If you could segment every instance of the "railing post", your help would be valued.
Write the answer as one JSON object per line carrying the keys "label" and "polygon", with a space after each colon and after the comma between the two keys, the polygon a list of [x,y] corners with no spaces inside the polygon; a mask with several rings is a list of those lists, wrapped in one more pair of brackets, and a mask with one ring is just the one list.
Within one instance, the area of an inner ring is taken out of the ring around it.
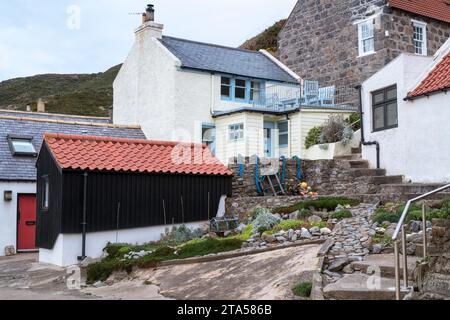
{"label": "railing post", "polygon": [[399,244],[397,240],[395,240],[394,242],[394,246],[395,266],[395,292],[396,300],[400,300],[401,296],[400,295],[400,265],[399,248]]}
{"label": "railing post", "polygon": [[402,225],[402,243],[403,263],[403,281],[405,289],[409,288],[408,287],[408,268],[407,261],[406,242],[406,226],[404,225]]}
{"label": "railing post", "polygon": [[427,256],[427,225],[426,214],[426,210],[425,203],[423,203],[422,206],[422,221],[423,225],[422,229],[423,233],[423,258],[426,258]]}

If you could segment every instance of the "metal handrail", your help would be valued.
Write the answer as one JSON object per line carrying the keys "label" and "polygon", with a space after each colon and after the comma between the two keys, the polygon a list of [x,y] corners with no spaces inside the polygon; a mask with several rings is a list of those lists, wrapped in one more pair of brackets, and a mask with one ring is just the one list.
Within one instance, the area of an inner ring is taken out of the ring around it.
{"label": "metal handrail", "polygon": [[[427,198],[432,195],[436,194],[445,190],[450,189],[450,184],[448,184],[432,191],[412,199],[408,201],[403,211],[399,221],[394,232],[392,239],[394,243],[395,271],[395,282],[396,286],[395,290],[396,294],[396,299],[400,300],[401,296],[400,273],[400,262],[399,243],[397,239],[401,230],[402,233],[402,245],[403,267],[403,276],[404,288],[408,290],[408,270],[406,248],[406,231],[405,227],[404,222],[409,212],[411,205],[416,202]],[[422,214],[423,246],[423,257],[426,258],[427,254],[427,245],[426,210],[425,203],[422,203]]]}

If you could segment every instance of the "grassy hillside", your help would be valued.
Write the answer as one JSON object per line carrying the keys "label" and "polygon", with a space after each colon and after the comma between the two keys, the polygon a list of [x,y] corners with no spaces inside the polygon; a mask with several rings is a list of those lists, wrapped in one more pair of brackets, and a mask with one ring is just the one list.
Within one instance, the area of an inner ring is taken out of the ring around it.
{"label": "grassy hillside", "polygon": [[287,19],[284,19],[277,22],[272,26],[268,28],[258,35],[248,40],[239,47],[243,49],[258,51],[256,50],[264,49],[270,52],[276,56],[277,55],[278,39],[278,35],[285,23]]}
{"label": "grassy hillside", "polygon": [[60,74],[52,74],[38,75],[30,77],[18,78],[0,82],[0,108],[16,110],[26,110],[26,106],[29,105],[36,111],[36,102],[38,98],[42,98],[46,103],[46,111],[53,113],[59,113],[79,115],[102,116],[108,116],[108,108],[113,104],[112,88],[112,84],[121,66],[122,65],[118,65],[102,73],[94,74],[72,74],[68,75]]}

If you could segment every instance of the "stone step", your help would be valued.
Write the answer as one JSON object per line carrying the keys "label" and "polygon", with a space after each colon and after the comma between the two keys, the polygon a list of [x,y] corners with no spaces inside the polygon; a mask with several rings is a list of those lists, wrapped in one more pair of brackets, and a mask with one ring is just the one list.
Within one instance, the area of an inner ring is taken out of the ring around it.
{"label": "stone step", "polygon": [[[432,255],[439,254],[440,252],[438,247],[431,245],[430,246],[430,241],[428,241],[427,248],[427,253],[428,255]],[[423,257],[423,244],[419,243],[415,243],[415,255],[419,257]]]}
{"label": "stone step", "polygon": [[[399,201],[403,201],[405,202],[409,200],[413,199],[419,196],[424,194],[425,192],[423,193],[414,193],[400,194],[400,196]],[[427,200],[442,200],[450,198],[450,193],[446,192],[448,193],[440,193],[432,195],[428,197],[427,196]]]}
{"label": "stone step", "polygon": [[[373,270],[379,270],[382,277],[389,278],[395,278],[395,262],[393,254],[372,254],[374,255],[369,255],[362,261],[358,261],[352,262],[352,266],[356,271],[360,271],[366,274],[369,267]],[[421,260],[421,258],[413,256],[408,256],[408,278],[412,280],[413,278],[413,272],[415,268],[416,262]],[[401,265],[401,273],[403,269]]]}
{"label": "stone step", "polygon": [[352,168],[356,168],[360,169],[365,168],[369,168],[369,162],[366,160],[349,160],[350,167]]}
{"label": "stone step", "polygon": [[361,145],[360,147],[352,148],[351,149],[352,154],[361,154],[362,152],[362,150]]}
{"label": "stone step", "polygon": [[[376,278],[362,273],[352,274],[346,275],[334,283],[327,285],[323,290],[324,297],[327,299],[338,300],[395,300],[395,279],[380,277],[379,286],[376,285]],[[402,296],[408,293],[402,290]]]}
{"label": "stone step", "polygon": [[444,185],[440,184],[431,184],[409,183],[398,183],[396,184],[389,184],[385,186],[384,187],[384,192],[388,193],[409,194],[423,194],[434,190]]}
{"label": "stone step", "polygon": [[389,184],[396,183],[401,183],[403,180],[403,176],[398,175],[396,176],[374,176],[372,179],[373,183],[379,185]]}
{"label": "stone step", "polygon": [[333,158],[336,160],[357,160],[362,158],[362,155],[360,154],[344,154],[346,155],[342,155],[336,156]]}
{"label": "stone step", "polygon": [[364,169],[350,169],[351,174],[355,177],[374,176],[382,176],[386,175],[386,170],[384,169],[367,169],[362,168]]}

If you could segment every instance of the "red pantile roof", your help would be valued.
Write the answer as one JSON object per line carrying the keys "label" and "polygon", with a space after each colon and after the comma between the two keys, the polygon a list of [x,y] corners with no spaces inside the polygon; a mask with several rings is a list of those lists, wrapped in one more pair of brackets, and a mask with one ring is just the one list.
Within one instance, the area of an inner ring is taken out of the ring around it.
{"label": "red pantile roof", "polygon": [[205,145],[197,144],[119,138],[75,135],[56,134],[44,134],[44,140],[61,169],[114,171],[148,173],[160,173],[206,175],[233,175],[232,171],[230,170],[211,154],[210,150]]}
{"label": "red pantile roof", "polygon": [[450,23],[450,0],[388,0],[389,6],[400,9],[423,16],[436,19],[442,21]]}
{"label": "red pantile roof", "polygon": [[419,96],[429,94],[438,91],[443,90],[450,89],[450,51],[436,66],[416,88],[408,94],[407,98],[413,98]]}

